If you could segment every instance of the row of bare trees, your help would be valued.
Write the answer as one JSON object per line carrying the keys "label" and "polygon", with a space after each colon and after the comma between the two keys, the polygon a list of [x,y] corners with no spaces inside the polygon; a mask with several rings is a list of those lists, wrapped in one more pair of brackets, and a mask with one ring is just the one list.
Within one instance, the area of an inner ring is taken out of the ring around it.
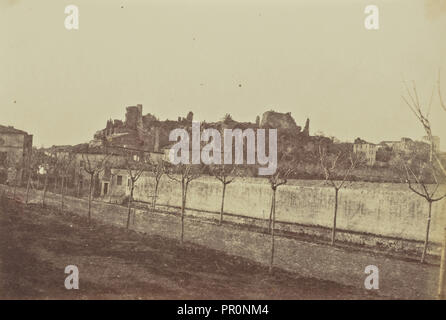
{"label": "row of bare trees", "polygon": [[[180,213],[181,223],[181,244],[184,240],[184,221],[187,198],[190,183],[202,175],[204,167],[197,165],[184,165],[172,166],[162,161],[154,163],[145,159],[143,155],[132,154],[127,157],[123,166],[128,173],[129,181],[128,213],[126,227],[129,228],[136,183],[144,171],[151,172],[155,180],[151,206],[153,211],[156,207],[161,178],[165,175],[171,180],[179,183],[181,187],[181,209]],[[319,145],[318,152],[318,161],[326,182],[334,191],[333,219],[331,237],[331,244],[334,245],[336,236],[339,196],[340,190],[350,184],[352,171],[365,161],[350,151],[340,150],[335,152],[327,150],[326,146]],[[48,184],[48,177],[52,176],[54,180],[54,191],[56,191],[58,179],[60,190],[60,210],[63,211],[66,191],[69,178],[69,170],[75,158],[75,154],[53,152],[49,154],[43,154],[37,151],[28,156],[26,169],[27,175],[26,203],[28,203],[30,186],[32,182],[32,173],[38,168],[44,176],[43,190],[41,203],[44,207]],[[446,195],[435,196],[440,184],[436,175],[430,164],[422,160],[415,161],[416,157],[411,157],[402,162],[403,173],[411,191],[426,199],[429,205],[425,242],[421,261],[424,262],[429,240],[430,221],[432,212],[432,203],[443,199]],[[278,169],[274,175],[268,177],[272,192],[268,229],[271,234],[271,269],[273,264],[274,250],[274,238],[276,215],[276,193],[279,186],[287,183],[288,178],[294,173],[293,167],[298,164],[280,163]],[[82,168],[89,178],[88,207],[88,222],[91,223],[91,211],[94,188],[94,179],[110,165],[108,162],[112,154],[105,154],[92,160],[87,152],[81,155],[84,164]],[[222,191],[219,224],[223,223],[225,197],[227,185],[233,182],[240,174],[236,166],[220,165],[209,166],[209,173],[222,183]],[[436,182],[432,185],[427,184],[428,178]]]}
{"label": "row of bare trees", "polygon": [[[73,173],[74,168],[73,166],[74,162],[77,158],[75,153],[63,152],[59,152],[53,149],[46,150],[33,148],[26,156],[23,162],[7,160],[6,166],[15,170],[14,180],[7,182],[13,186],[13,193],[15,198],[17,188],[25,176],[26,184],[25,203],[28,204],[30,199],[30,191],[35,188],[34,181],[37,180],[40,186],[40,179],[43,177],[41,204],[44,208],[46,204],[47,193],[50,185],[49,182],[51,178],[53,185],[53,193],[60,193],[60,210],[63,212],[65,196],[67,192],[69,183]],[[93,181],[95,177],[105,169],[110,155],[104,155],[92,161],[90,155],[82,153],[81,156],[84,162],[82,169],[90,178],[89,191],[89,212],[88,216],[90,222],[91,216],[91,204],[94,185]]]}
{"label": "row of bare trees", "polygon": [[[202,175],[204,167],[196,165],[184,165],[172,166],[162,161],[155,163],[147,160],[142,156],[133,154],[127,157],[124,166],[128,174],[129,182],[128,213],[126,227],[129,228],[134,197],[134,190],[137,182],[144,171],[152,172],[155,182],[154,193],[152,197],[151,208],[155,210],[161,178],[165,175],[171,180],[179,183],[181,187],[181,209],[180,213],[181,223],[181,231],[180,242],[184,242],[184,221],[187,198],[190,183]],[[352,171],[363,163],[362,159],[350,151],[341,150],[328,152],[327,148],[319,145],[318,152],[319,163],[327,184],[334,189],[334,202],[331,244],[334,245],[336,236],[339,195],[340,190],[349,185]],[[35,163],[43,163],[45,178],[42,196],[42,205],[45,206],[45,197],[47,190],[48,175],[54,176],[56,187],[58,176],[60,181],[60,191],[61,199],[60,210],[63,211],[65,193],[66,193],[69,168],[73,162],[75,156],[70,154],[54,154],[42,158],[41,154],[30,162],[30,173]],[[268,229],[271,235],[271,259],[270,268],[272,268],[274,257],[274,238],[276,215],[276,193],[279,186],[287,183],[288,179],[294,172],[293,167],[298,164],[280,163],[278,169],[275,174],[268,177],[272,192]],[[106,169],[111,154],[106,154],[101,157],[95,157],[94,162],[88,154],[82,154],[83,170],[89,177],[88,208],[88,222],[91,223],[91,210],[95,177]],[[225,197],[227,185],[233,182],[240,174],[236,166],[220,165],[215,165],[210,167],[209,173],[222,183],[222,191],[219,222],[220,226],[223,221]],[[426,187],[424,187],[426,200],[430,201],[429,212],[429,218],[431,214],[431,203],[442,198],[431,198],[435,190],[429,194]],[[409,166],[405,166],[406,173],[412,175],[419,185],[422,181]],[[428,242],[428,229],[425,244],[422,260],[423,262]],[[27,187],[31,180],[29,173]],[[410,183],[411,190],[415,190]],[[27,189],[27,202],[28,200],[28,187]]]}
{"label": "row of bare trees", "polygon": [[[142,173],[147,170],[152,172],[155,180],[154,193],[152,203],[152,207],[154,210],[161,178],[164,174],[171,180],[179,183],[181,190],[181,202],[180,217],[181,223],[180,242],[184,243],[184,226],[185,212],[187,204],[187,199],[190,183],[197,179],[203,174],[204,168],[199,165],[191,165],[181,164],[173,166],[163,162],[159,162],[154,166],[147,165],[145,162],[130,160],[126,165],[130,181],[130,193],[128,201],[128,209],[127,228],[129,228],[131,212],[131,205],[134,196],[133,192],[136,184]],[[321,167],[325,170],[327,183],[333,186],[335,190],[335,203],[337,203],[339,190],[344,186],[346,181],[350,176],[351,171],[360,162],[349,153],[350,164],[344,173],[342,182],[336,180],[344,166],[345,154],[340,152],[334,158],[327,156],[325,149],[319,148]],[[288,164],[282,163],[275,173],[267,178],[272,191],[270,212],[269,219],[269,230],[271,237],[271,248],[270,271],[273,267],[275,235],[276,207],[276,196],[278,187],[287,183],[288,179],[293,173],[293,164]],[[221,201],[219,221],[219,225],[223,224],[225,197],[227,186],[240,176],[240,172],[235,166],[221,165],[214,165],[209,167],[209,173],[222,183]],[[334,244],[336,228],[337,204],[335,206],[334,218],[332,236],[332,244]]]}

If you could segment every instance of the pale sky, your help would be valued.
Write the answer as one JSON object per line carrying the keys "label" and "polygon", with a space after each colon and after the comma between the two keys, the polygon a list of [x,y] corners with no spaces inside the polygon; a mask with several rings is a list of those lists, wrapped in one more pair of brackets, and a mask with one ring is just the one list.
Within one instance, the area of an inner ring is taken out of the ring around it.
{"label": "pale sky", "polygon": [[[176,119],[191,110],[197,120],[216,121],[229,112],[235,120],[254,122],[257,115],[271,109],[282,112],[291,112],[297,123],[303,126],[306,118],[310,118],[311,133],[320,131],[345,141],[353,141],[357,136],[373,142],[397,139],[403,136],[419,139],[424,132],[401,98],[403,91],[402,79],[415,80],[422,100],[428,102],[440,67],[443,71],[443,92],[446,99],[446,0],[422,0],[259,0],[193,0],[94,0],[0,0],[0,124],[11,125],[34,134],[34,145],[75,144],[91,140],[95,131],[104,128],[107,118],[124,119],[125,106],[143,104],[143,112],[155,114],[161,119]],[[441,111],[435,95],[432,110],[433,132],[442,139],[442,149],[446,151],[446,112]],[[377,5],[380,11],[380,29],[371,31],[364,28],[365,7],[370,4]],[[64,7],[70,3],[79,7],[79,30],[66,31]]]}

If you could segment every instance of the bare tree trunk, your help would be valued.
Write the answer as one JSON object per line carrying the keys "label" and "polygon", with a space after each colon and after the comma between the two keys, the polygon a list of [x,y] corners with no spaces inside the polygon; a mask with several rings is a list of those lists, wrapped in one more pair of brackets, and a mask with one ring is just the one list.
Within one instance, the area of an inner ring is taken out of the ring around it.
{"label": "bare tree trunk", "polygon": [[16,196],[17,183],[18,185],[17,179],[18,181],[17,177],[13,180],[15,180],[14,183],[13,191],[13,195],[14,201]]}
{"label": "bare tree trunk", "polygon": [[131,185],[131,190],[128,202],[128,214],[126,227],[128,231],[129,228],[131,215],[131,203],[133,199],[134,182],[132,180]]}
{"label": "bare tree trunk", "polygon": [[76,195],[78,199],[80,196],[80,179],[78,176],[76,187]]}
{"label": "bare tree trunk", "polygon": [[113,202],[112,201],[112,192],[113,188],[112,190],[113,186],[113,176],[111,176],[110,178],[110,182],[109,197],[109,203]]}
{"label": "bare tree trunk", "polygon": [[128,203],[128,215],[126,224],[126,228],[128,231],[130,222],[131,208],[131,199],[129,196]]}
{"label": "bare tree trunk", "polygon": [[45,175],[44,187],[43,191],[42,200],[42,207],[45,207],[45,200],[47,189],[48,177],[49,176]]}
{"label": "bare tree trunk", "polygon": [[157,198],[158,196],[158,189],[160,180],[158,179],[156,179],[155,190],[152,202],[152,210],[155,211]]}
{"label": "bare tree trunk", "polygon": [[92,199],[96,198],[95,197],[96,187],[96,181],[95,176],[97,175],[93,175],[93,179],[92,190]]}
{"label": "bare tree trunk", "polygon": [[[3,189],[0,197],[0,205],[3,207],[1,208],[5,208],[7,199],[6,194],[6,190],[8,189]],[[9,189],[8,192],[9,194]]]}
{"label": "bare tree trunk", "polygon": [[331,245],[334,245],[335,242],[336,230],[337,212],[338,210],[338,199],[339,189],[337,188],[335,188],[335,204],[334,209],[333,224],[331,240]]}
{"label": "bare tree trunk", "polygon": [[64,200],[64,186],[65,178],[63,175],[61,182],[61,212],[63,212]]}
{"label": "bare tree trunk", "polygon": [[89,190],[88,207],[88,224],[92,223],[91,222],[91,206],[92,198],[93,180],[93,174],[90,174],[90,181]]}
{"label": "bare tree trunk", "polygon": [[274,258],[275,248],[275,233],[274,235],[275,229],[275,209],[276,195],[276,191],[277,190],[273,189],[272,204],[272,211],[271,209],[272,215],[271,235],[271,253],[269,269],[269,273],[272,273],[273,269]]}
{"label": "bare tree trunk", "polygon": [[64,182],[65,176],[61,176],[63,177],[59,180],[61,180],[60,191],[61,196],[63,192]]}
{"label": "bare tree trunk", "polygon": [[187,195],[188,183],[186,183],[182,182],[182,199],[181,218],[181,244],[185,243],[184,242],[184,219],[185,213],[186,199]]}
{"label": "bare tree trunk", "polygon": [[226,188],[226,183],[223,183],[222,196],[221,208],[220,213],[220,218],[219,225],[222,225],[223,221],[224,207],[225,194]]}
{"label": "bare tree trunk", "polygon": [[271,198],[271,205],[269,218],[268,231],[269,232],[271,232],[272,217],[273,213],[273,206],[274,198],[273,200],[274,194],[274,192]]}
{"label": "bare tree trunk", "polygon": [[133,215],[131,216],[133,216],[132,223],[133,226],[135,226],[136,213],[136,209],[134,207],[132,211]]}
{"label": "bare tree trunk", "polygon": [[439,277],[438,298],[439,300],[443,300],[446,299],[446,227],[444,230],[444,237],[441,256],[440,273]]}
{"label": "bare tree trunk", "polygon": [[28,204],[29,198],[29,192],[30,184],[31,176],[31,172],[28,172],[27,186],[26,189],[26,199],[25,203]]}
{"label": "bare tree trunk", "polygon": [[56,194],[57,192],[57,176],[55,176],[54,179],[54,186],[53,193]]}
{"label": "bare tree trunk", "polygon": [[427,224],[426,229],[426,233],[424,245],[422,256],[420,262],[423,263],[424,263],[428,245],[429,239],[430,226],[431,218],[432,205],[432,201],[429,201],[429,208]]}

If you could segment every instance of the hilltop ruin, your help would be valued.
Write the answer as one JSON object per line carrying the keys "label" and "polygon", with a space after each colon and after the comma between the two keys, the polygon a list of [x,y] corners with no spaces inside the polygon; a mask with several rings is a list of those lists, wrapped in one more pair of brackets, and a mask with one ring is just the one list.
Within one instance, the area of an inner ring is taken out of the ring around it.
{"label": "hilltop ruin", "polygon": [[[140,103],[135,106],[129,106],[126,108],[125,121],[116,119],[107,121],[105,128],[96,132],[93,139],[90,143],[91,146],[100,146],[105,145],[114,146],[118,146],[153,152],[160,152],[162,149],[170,144],[169,137],[170,131],[178,128],[191,129],[193,118],[193,113],[189,112],[186,117],[180,117],[176,120],[167,120],[161,121],[155,116],[149,113],[143,115],[143,107]],[[283,133],[294,135],[302,134],[309,135],[309,120],[308,118],[303,132],[289,112],[285,113],[276,112],[271,110],[264,113],[259,121],[259,118],[254,122],[240,122],[233,120],[230,115],[226,115],[221,121],[206,123],[202,123],[202,128],[214,128],[220,130],[228,128],[252,129],[263,128],[274,128]]]}

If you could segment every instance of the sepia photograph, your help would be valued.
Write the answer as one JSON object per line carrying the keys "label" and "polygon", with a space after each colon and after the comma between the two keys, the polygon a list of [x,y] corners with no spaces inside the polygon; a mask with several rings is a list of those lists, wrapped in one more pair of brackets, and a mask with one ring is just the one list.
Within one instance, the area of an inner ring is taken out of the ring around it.
{"label": "sepia photograph", "polygon": [[253,317],[280,319],[273,301],[321,300],[446,300],[446,0],[39,0],[0,0],[0,300],[114,300],[175,301],[165,307],[174,319],[242,319]]}

